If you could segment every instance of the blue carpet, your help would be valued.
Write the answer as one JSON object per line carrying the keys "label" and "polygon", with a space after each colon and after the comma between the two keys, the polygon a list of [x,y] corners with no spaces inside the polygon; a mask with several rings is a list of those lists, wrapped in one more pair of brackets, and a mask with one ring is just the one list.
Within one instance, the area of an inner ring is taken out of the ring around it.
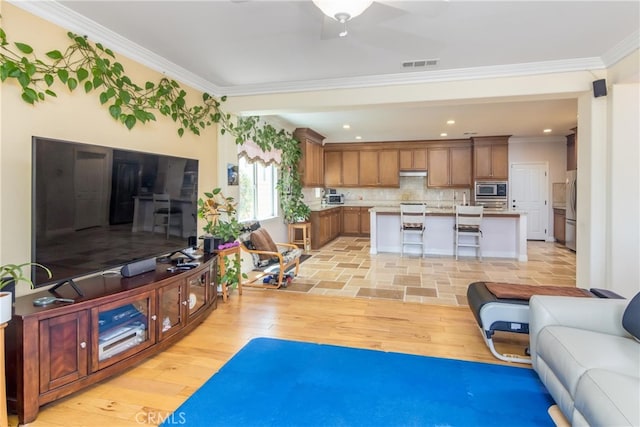
{"label": "blue carpet", "polygon": [[243,348],[167,419],[163,425],[212,426],[491,426],[554,426],[546,411],[554,403],[532,369],[446,359],[263,338],[252,340]]}

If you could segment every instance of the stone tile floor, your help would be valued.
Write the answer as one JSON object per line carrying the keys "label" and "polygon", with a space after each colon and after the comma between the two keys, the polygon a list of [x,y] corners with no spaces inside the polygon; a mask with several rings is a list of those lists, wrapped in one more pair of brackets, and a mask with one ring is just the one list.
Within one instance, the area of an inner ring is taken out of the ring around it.
{"label": "stone tile floor", "polygon": [[301,264],[300,272],[291,285],[278,291],[366,298],[397,300],[412,302],[459,306],[467,306],[466,292],[468,285],[476,281],[488,281],[538,285],[575,286],[575,254],[559,244],[533,241],[528,242],[528,262],[520,262],[516,260],[484,258],[480,261],[474,258],[461,258],[458,262],[452,257],[434,257],[401,256],[397,254],[369,254],[369,239],[360,237],[340,237],[318,250],[308,252],[313,256]]}

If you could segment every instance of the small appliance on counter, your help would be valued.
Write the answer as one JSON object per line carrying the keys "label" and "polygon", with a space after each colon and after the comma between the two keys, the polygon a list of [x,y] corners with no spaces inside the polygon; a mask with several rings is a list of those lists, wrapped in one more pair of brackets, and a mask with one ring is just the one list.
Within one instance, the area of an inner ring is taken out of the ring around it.
{"label": "small appliance on counter", "polygon": [[344,194],[338,194],[336,189],[329,189],[331,188],[325,190],[325,203],[329,205],[339,205],[344,204]]}
{"label": "small appliance on counter", "polygon": [[508,209],[508,200],[507,181],[475,181],[475,205],[482,206],[487,210],[504,210]]}

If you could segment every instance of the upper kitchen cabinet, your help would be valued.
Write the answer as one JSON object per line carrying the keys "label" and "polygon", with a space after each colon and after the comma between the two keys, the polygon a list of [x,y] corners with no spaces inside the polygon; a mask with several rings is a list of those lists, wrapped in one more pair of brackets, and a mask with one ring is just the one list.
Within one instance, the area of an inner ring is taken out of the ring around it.
{"label": "upper kitchen cabinet", "polygon": [[427,170],[427,154],[425,148],[417,148],[415,149],[403,149],[399,150],[399,167],[401,171],[423,171]]}
{"label": "upper kitchen cabinet", "polygon": [[359,181],[359,155],[358,151],[327,151],[324,152],[324,187],[353,187],[358,185]]}
{"label": "upper kitchen cabinet", "polygon": [[431,146],[427,149],[427,161],[428,165],[427,186],[438,188],[470,188],[472,183],[471,163],[472,151],[469,141],[445,143]]}
{"label": "upper kitchen cabinet", "polygon": [[324,187],[324,152],[322,144],[324,137],[311,129],[307,128],[297,128],[292,135],[299,141],[302,154],[299,166],[299,171],[303,187]]}
{"label": "upper kitchen cabinet", "polygon": [[399,187],[399,151],[393,150],[371,150],[359,152],[359,186],[394,187]]}
{"label": "upper kitchen cabinet", "polygon": [[508,140],[509,136],[498,136],[494,137],[480,137],[472,138],[473,144],[474,172],[474,177],[477,181],[478,179],[495,180],[508,180]]}
{"label": "upper kitchen cabinet", "polygon": [[577,170],[577,128],[573,128],[574,133],[567,136],[567,151],[566,170]]}

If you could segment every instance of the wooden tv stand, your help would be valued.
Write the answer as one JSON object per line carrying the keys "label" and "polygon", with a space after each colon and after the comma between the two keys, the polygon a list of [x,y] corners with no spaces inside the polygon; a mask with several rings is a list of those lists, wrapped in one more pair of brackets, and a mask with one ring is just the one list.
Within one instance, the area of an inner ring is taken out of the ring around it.
{"label": "wooden tv stand", "polygon": [[78,297],[72,287],[65,285],[56,290],[59,297],[75,299],[75,303],[55,303],[45,307],[35,307],[32,302],[35,298],[52,295],[47,291],[16,298],[13,316],[6,330],[5,343],[8,406],[10,410],[17,412],[20,424],[29,423],[36,419],[40,407],[119,373],[137,363],[169,347],[201,323],[217,305],[217,257],[206,256],[198,260],[202,263],[192,270],[171,273],[167,271],[168,264],[158,264],[155,271],[128,278],[115,274],[100,275],[76,281],[84,296]]}

